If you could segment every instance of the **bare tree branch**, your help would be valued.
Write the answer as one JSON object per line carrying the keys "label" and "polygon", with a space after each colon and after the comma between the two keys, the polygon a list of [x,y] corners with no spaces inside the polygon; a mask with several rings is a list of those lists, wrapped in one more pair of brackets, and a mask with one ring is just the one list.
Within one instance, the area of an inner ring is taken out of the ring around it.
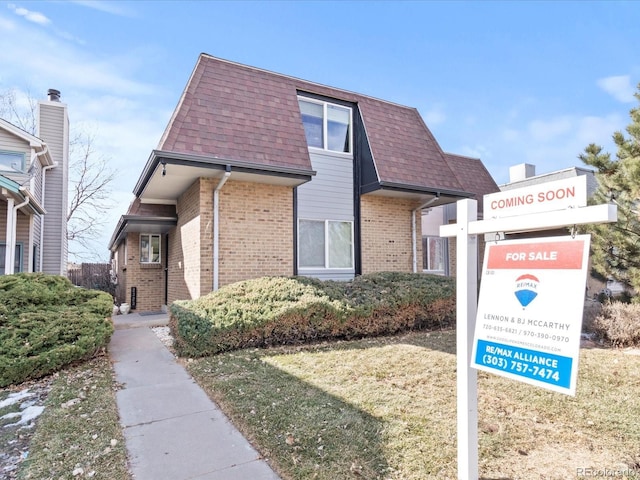
{"label": "bare tree branch", "polygon": [[21,100],[15,89],[10,89],[0,93],[0,117],[5,119],[29,133],[35,135],[37,131],[37,101],[28,90]]}
{"label": "bare tree branch", "polygon": [[67,237],[85,248],[89,248],[91,241],[99,238],[103,227],[106,223],[104,212],[115,207],[115,203],[111,200],[111,191],[110,187],[115,177],[116,172],[110,168],[109,160],[95,151],[93,147],[95,136],[88,132],[80,132],[70,143],[70,184],[73,188],[71,197],[69,201],[67,217]]}
{"label": "bare tree branch", "polygon": [[[79,128],[75,132],[72,124],[72,136],[69,147],[69,194],[67,217],[67,239],[83,249],[90,252],[92,257],[105,255],[95,252],[92,242],[101,238],[103,228],[106,224],[105,212],[116,206],[111,197],[111,185],[117,173],[110,167],[110,160],[94,150],[95,134]],[[26,96],[10,89],[0,93],[0,116],[26,131],[35,135],[37,128],[37,100],[27,91]],[[72,255],[81,256],[79,251],[69,250]]]}

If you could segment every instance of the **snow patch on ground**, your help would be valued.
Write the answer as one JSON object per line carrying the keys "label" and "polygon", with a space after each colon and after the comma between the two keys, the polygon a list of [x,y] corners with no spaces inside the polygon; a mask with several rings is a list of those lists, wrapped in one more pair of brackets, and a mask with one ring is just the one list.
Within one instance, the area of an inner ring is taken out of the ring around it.
{"label": "snow patch on ground", "polygon": [[32,392],[31,394],[27,388],[19,392],[12,393],[4,400],[0,401],[0,409],[17,403],[26,398],[28,398],[34,395]]}
{"label": "snow patch on ground", "polygon": [[23,425],[27,424],[34,420],[42,414],[45,408],[44,406],[38,406],[30,405],[20,412],[16,412],[18,415],[11,413],[1,417],[3,419],[8,418],[12,418],[15,416],[20,416],[21,418],[18,422],[6,425],[3,427],[5,428]]}

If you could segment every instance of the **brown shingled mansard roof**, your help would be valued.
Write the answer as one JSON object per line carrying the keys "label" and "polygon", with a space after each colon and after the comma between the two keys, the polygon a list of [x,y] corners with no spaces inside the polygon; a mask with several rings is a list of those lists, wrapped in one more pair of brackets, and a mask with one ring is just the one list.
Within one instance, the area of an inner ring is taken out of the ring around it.
{"label": "brown shingled mansard roof", "polygon": [[483,196],[489,194],[499,192],[499,188],[480,159],[449,153],[445,153],[448,163],[456,173],[458,179],[461,183],[464,190],[475,194],[474,198],[478,201],[478,208],[481,213],[483,210]]}
{"label": "brown shingled mansard roof", "polygon": [[219,59],[206,54],[201,54],[177,107],[159,143],[158,151],[218,158],[244,162],[264,168],[287,168],[312,172],[311,164],[297,98],[299,94],[313,94],[356,104],[361,114],[375,164],[379,182],[454,192],[469,191],[457,175],[466,173],[456,171],[415,108],[403,106],[370,97]]}

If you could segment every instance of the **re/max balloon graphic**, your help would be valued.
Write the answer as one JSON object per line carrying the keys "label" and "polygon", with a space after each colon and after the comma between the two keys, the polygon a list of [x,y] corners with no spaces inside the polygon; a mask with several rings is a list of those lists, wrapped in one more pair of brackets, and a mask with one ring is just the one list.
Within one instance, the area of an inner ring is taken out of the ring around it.
{"label": "re/max balloon graphic", "polygon": [[538,295],[537,288],[538,290],[539,279],[533,275],[529,274],[520,275],[516,280],[516,287],[515,296],[523,307],[527,307]]}

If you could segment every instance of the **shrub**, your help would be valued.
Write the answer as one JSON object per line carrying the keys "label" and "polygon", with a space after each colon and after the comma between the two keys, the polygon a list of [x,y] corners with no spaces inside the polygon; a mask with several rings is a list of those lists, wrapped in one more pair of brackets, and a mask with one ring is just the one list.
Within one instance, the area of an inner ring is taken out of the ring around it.
{"label": "shrub", "polygon": [[113,304],[111,296],[103,292],[75,288],[65,277],[40,274],[21,274],[0,276],[0,387],[47,375],[70,363],[92,357],[107,344],[113,331],[113,326],[110,319]]}
{"label": "shrub", "polygon": [[177,352],[183,356],[204,356],[238,348],[309,342],[332,338],[353,338],[394,333],[405,330],[443,328],[451,325],[455,315],[454,283],[452,279],[429,275],[393,273],[378,273],[358,277],[350,282],[323,281],[302,277],[266,277],[235,283],[196,300],[175,302],[170,306],[171,326]]}
{"label": "shrub", "polygon": [[640,346],[640,304],[636,303],[631,304],[619,302],[608,302],[603,304],[601,312],[593,321],[591,328],[597,335],[609,341],[614,345],[619,346]]}

